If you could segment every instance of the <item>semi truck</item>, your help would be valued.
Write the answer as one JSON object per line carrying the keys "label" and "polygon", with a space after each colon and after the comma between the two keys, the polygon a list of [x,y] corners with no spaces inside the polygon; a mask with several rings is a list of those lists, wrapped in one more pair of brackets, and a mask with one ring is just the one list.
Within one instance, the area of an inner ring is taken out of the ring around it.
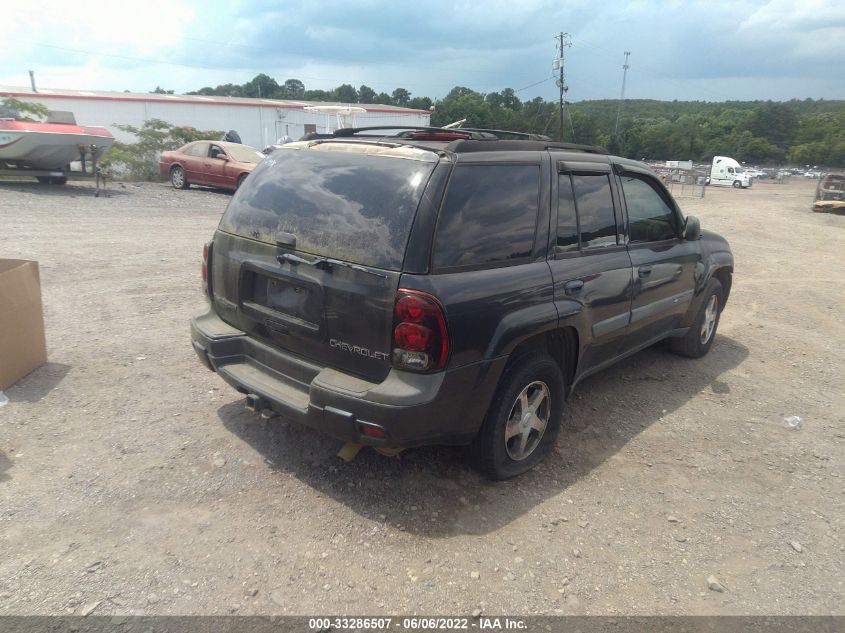
{"label": "semi truck", "polygon": [[722,156],[714,156],[711,167],[708,184],[719,186],[731,186],[735,188],[744,188],[751,187],[752,183],[752,179],[744,168],[733,158]]}

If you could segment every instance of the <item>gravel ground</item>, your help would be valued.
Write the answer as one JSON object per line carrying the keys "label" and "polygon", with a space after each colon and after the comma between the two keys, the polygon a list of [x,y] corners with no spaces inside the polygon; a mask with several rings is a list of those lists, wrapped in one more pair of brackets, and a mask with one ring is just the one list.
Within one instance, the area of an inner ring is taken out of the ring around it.
{"label": "gravel ground", "polygon": [[[845,614],[845,397],[843,387],[845,217],[811,213],[814,182],[798,180],[786,185],[760,184],[747,191],[708,188],[706,199],[681,201],[685,210],[730,239],[737,261],[733,292],[710,355],[694,362],[655,347],[584,382],[567,408],[555,456],[535,471],[507,483],[488,483],[465,465],[459,448],[421,448],[391,459],[365,449],[350,465],[335,457],[340,444],[315,432],[245,411],[241,397],[198,363],[189,341],[188,318],[201,304],[199,262],[202,243],[209,238],[230,196],[209,190],[174,191],[164,184],[112,185],[108,197],[93,198],[89,186],[50,187],[27,183],[0,182],[0,255],[40,261],[50,362],[5,392],[11,401],[0,412],[0,614],[468,614],[472,612],[532,614]],[[801,415],[803,428],[786,430],[783,416]]]}

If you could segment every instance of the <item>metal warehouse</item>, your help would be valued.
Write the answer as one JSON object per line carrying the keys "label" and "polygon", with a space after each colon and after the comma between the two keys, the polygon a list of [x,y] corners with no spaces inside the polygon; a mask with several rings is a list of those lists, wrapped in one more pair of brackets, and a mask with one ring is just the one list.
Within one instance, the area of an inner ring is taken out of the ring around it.
{"label": "metal warehouse", "polygon": [[202,130],[236,130],[244,143],[260,149],[285,136],[295,139],[309,132],[324,132],[346,126],[426,126],[430,124],[430,111],[375,104],[348,104],[232,97],[49,89],[39,89],[35,92],[26,88],[0,86],[0,97],[13,97],[22,101],[40,103],[52,110],[73,112],[78,123],[84,125],[97,125],[107,127],[119,142],[134,142],[133,135],[118,129],[117,125],[142,126],[146,120],[159,119],[178,126],[189,126]]}

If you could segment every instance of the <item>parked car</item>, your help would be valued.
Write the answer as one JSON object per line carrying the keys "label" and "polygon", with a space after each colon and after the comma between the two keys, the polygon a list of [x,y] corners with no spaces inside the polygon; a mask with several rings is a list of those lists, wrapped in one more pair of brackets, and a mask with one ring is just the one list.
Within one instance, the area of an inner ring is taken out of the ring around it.
{"label": "parked car", "polygon": [[266,156],[251,146],[235,143],[219,141],[196,141],[185,145],[177,150],[162,152],[159,162],[160,176],[164,179],[169,179],[175,189],[186,189],[192,184],[236,190],[260,161]]}
{"label": "parked car", "polygon": [[815,199],[813,207],[813,211],[825,211],[839,213],[845,213],[845,173],[829,173],[820,179],[817,186]]}
{"label": "parked car", "polygon": [[209,306],[192,320],[192,345],[203,363],[245,396],[249,409],[271,409],[287,418],[353,443],[392,448],[437,444],[468,444],[476,467],[493,479],[506,479],[528,470],[552,451],[567,396],[586,377],[665,338],[674,352],[696,359],[709,352],[732,284],[733,257],[726,241],[683,214],[657,175],[644,164],[610,155],[598,148],[534,140],[501,140],[489,132],[423,128],[384,136],[377,129],[338,130],[332,139],[287,144],[266,159],[235,194],[203,256],[202,271]]}

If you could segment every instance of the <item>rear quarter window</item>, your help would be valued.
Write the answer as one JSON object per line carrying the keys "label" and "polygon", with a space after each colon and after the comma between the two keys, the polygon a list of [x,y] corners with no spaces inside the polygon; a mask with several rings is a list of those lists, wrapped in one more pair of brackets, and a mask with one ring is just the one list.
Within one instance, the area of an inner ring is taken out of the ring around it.
{"label": "rear quarter window", "polygon": [[524,261],[530,256],[534,243],[539,205],[540,181],[540,169],[538,165],[457,165],[449,182],[437,225],[433,261],[435,271],[440,272],[467,267],[495,267]]}

